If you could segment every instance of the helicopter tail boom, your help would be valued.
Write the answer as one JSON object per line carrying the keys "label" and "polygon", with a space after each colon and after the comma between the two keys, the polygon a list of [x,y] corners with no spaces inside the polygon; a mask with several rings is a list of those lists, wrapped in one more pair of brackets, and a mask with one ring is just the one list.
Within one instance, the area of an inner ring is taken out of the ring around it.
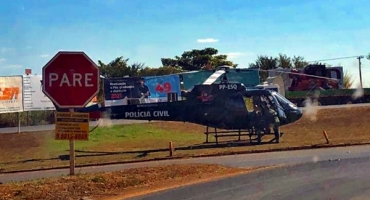
{"label": "helicopter tail boom", "polygon": [[150,120],[179,121],[183,121],[184,106],[182,106],[183,102],[162,102],[158,103],[151,103],[145,104],[127,105],[117,106],[105,107],[103,110],[106,116],[110,117],[112,119],[122,119],[145,120]]}

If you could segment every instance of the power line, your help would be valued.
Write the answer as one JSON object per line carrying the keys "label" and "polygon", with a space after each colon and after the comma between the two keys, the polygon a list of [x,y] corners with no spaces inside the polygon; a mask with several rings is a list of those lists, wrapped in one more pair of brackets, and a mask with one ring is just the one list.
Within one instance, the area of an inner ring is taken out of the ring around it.
{"label": "power line", "polygon": [[265,70],[259,69],[247,69],[250,70],[261,71],[266,72],[270,72],[270,71],[272,72],[286,74],[290,74],[309,77],[315,78],[324,79],[330,80],[337,81],[339,80],[335,78],[331,78],[322,76],[311,75],[297,72],[292,72],[287,70],[287,71],[276,69]]}
{"label": "power line", "polygon": [[312,61],[308,61],[308,63],[315,62],[327,61],[334,60],[346,59],[353,58],[357,58],[360,56],[350,56],[346,57],[341,57],[335,58],[325,59]]}

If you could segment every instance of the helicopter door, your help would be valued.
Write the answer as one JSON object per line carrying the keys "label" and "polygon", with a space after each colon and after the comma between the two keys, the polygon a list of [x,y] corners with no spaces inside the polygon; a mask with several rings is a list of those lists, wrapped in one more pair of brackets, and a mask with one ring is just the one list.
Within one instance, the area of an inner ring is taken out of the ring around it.
{"label": "helicopter door", "polygon": [[273,109],[277,112],[279,119],[285,119],[283,120],[287,119],[286,115],[284,111],[284,108],[280,104],[277,99],[272,96],[273,95],[268,95],[268,98],[265,98]]}
{"label": "helicopter door", "polygon": [[226,108],[235,114],[242,114],[242,115],[246,113],[245,111],[246,111],[245,105],[243,99],[241,95],[230,95],[227,99],[225,103],[226,103]]}
{"label": "helicopter door", "polygon": [[[282,106],[277,102],[277,106],[278,114],[279,118],[282,119],[286,120],[287,118],[287,117]],[[273,98],[272,96],[271,98]]]}

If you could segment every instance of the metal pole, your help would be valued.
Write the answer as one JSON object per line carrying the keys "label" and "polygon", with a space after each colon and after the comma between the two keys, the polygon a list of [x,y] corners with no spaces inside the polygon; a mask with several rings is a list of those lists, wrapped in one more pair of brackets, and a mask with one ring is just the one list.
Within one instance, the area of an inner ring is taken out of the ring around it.
{"label": "metal pole", "polygon": [[[70,149],[70,158],[69,156],[70,162],[70,175],[74,175],[75,173],[75,146],[74,139],[70,139],[69,141]],[[72,108],[68,110],[70,111],[68,112],[74,112],[74,109]]]}
{"label": "metal pole", "polygon": [[360,56],[358,57],[359,63],[359,71],[360,85],[362,89],[363,87],[362,83],[362,79],[361,64],[361,59],[365,57],[364,56]]}
{"label": "metal pole", "polygon": [[21,121],[20,112],[17,112],[17,117],[18,129],[18,133],[22,132],[21,131],[20,128],[21,130]]}

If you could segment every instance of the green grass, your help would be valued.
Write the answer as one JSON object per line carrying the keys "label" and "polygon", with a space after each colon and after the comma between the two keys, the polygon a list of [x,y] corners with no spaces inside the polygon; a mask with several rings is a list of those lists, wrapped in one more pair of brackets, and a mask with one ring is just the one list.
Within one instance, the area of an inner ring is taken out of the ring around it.
{"label": "green grass", "polygon": [[[117,125],[110,127],[99,127],[89,134],[89,141],[75,141],[75,150],[89,151],[93,150],[100,151],[113,151],[118,149],[122,149],[128,150],[127,147],[130,146],[130,150],[152,149],[159,148],[164,148],[168,147],[168,142],[172,141],[178,145],[187,145],[202,142],[204,139],[203,135],[193,131],[186,132],[175,130],[166,129],[156,126],[156,124],[132,124],[128,125]],[[61,154],[63,152],[69,149],[69,141],[54,140],[53,136],[46,139],[46,151],[53,155]]]}
{"label": "green grass", "polygon": [[[77,164],[83,164],[107,162],[111,161],[134,160],[152,158],[157,156],[162,157],[168,154],[168,145],[169,141],[173,142],[175,147],[192,145],[204,142],[203,128],[193,124],[180,125],[177,123],[161,123],[154,122],[142,124],[116,125],[109,127],[99,127],[90,133],[88,141],[75,141],[76,160]],[[54,131],[42,131],[44,132],[33,133],[15,134],[6,139],[5,135],[0,135],[0,145],[2,153],[0,159],[0,170],[14,170],[21,169],[40,168],[56,166],[64,166],[68,165],[68,160],[59,160],[69,154],[69,140],[54,140]],[[141,152],[133,152],[131,151],[152,150],[158,149],[166,149],[161,152],[147,153]],[[18,142],[22,139],[22,143]]]}

